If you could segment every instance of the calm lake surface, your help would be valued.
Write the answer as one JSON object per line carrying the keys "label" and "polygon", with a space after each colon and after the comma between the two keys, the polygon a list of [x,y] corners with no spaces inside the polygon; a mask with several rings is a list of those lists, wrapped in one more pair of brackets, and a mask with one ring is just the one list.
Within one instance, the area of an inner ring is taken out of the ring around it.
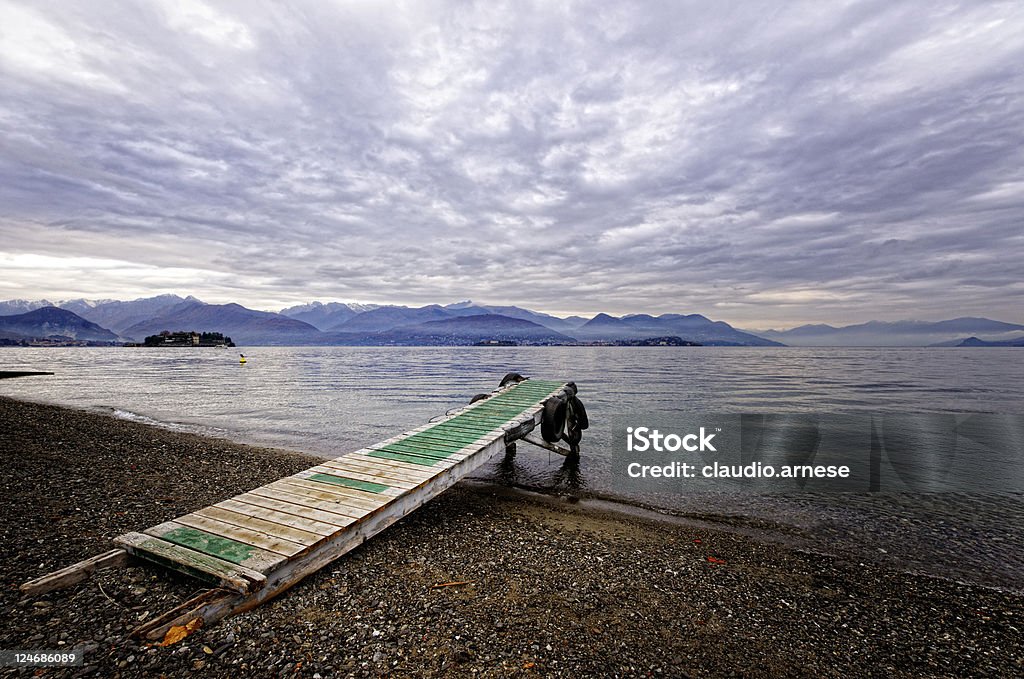
{"label": "calm lake surface", "polygon": [[[333,457],[410,429],[495,387],[503,374],[512,370],[545,379],[575,380],[592,419],[578,467],[523,443],[513,461],[496,460],[478,475],[485,480],[553,492],[624,500],[817,549],[885,562],[901,568],[1016,589],[1024,585],[1024,351],[1011,348],[968,349],[497,347],[257,347],[242,348],[249,360],[240,366],[237,351],[218,349],[0,348],[0,368],[55,371],[53,376],[0,380],[0,395],[90,409],[188,431]],[[766,423],[763,452],[769,459],[799,446],[809,418],[823,423],[813,439],[826,464],[844,462],[867,471],[872,440],[882,467],[880,492],[868,492],[868,483],[834,493],[822,484],[805,487],[723,482],[675,486],[624,484],[613,429],[656,413],[663,418],[689,418],[706,413],[758,415]]]}

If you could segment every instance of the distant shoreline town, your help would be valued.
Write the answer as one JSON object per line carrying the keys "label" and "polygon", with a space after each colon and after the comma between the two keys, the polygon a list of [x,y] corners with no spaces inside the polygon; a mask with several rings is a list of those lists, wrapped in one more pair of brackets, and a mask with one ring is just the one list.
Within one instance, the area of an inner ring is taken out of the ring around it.
{"label": "distant shoreline town", "polygon": [[747,331],[699,314],[630,314],[618,317],[601,312],[590,318],[575,316],[562,318],[515,306],[483,305],[468,301],[419,307],[314,302],[273,312],[253,310],[237,304],[209,304],[191,296],[164,295],[127,301],[111,300],[98,301],[74,300],[63,302],[12,300],[0,302],[0,346],[223,346],[246,345],[319,346],[719,346],[748,347],[819,346],[936,346],[959,347],[1024,346],[1024,325],[982,318],[963,318],[934,322],[912,321],[862,323],[848,326],[808,325],[788,330]]}

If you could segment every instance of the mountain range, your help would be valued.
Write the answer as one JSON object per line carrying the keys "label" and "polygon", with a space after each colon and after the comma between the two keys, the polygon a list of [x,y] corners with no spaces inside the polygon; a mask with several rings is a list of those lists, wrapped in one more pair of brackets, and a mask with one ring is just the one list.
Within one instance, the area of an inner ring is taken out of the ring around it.
{"label": "mountain range", "polygon": [[19,339],[55,336],[99,342],[138,341],[162,331],[224,332],[241,345],[463,345],[496,340],[520,344],[631,343],[652,338],[677,339],[683,342],[722,346],[1015,346],[1024,326],[982,318],[961,318],[936,322],[909,321],[864,323],[850,326],[808,325],[782,331],[744,331],[699,314],[630,314],[618,317],[600,312],[589,319],[577,316],[562,318],[519,307],[478,304],[468,300],[445,305],[431,304],[420,307],[313,302],[272,312],[249,309],[238,304],[209,304],[190,296],[162,295],[129,301],[76,299],[61,302],[18,300],[0,301],[0,338]]}
{"label": "mountain range", "polygon": [[910,321],[883,322],[877,321],[839,327],[822,324],[801,326],[785,331],[768,330],[762,331],[751,331],[762,337],[775,340],[791,346],[959,346],[963,340],[970,337],[981,338],[985,341],[1001,341],[1010,339],[1024,330],[1024,325],[973,317],[963,317],[938,322]]}
{"label": "mountain range", "polygon": [[7,340],[18,340],[60,338],[97,342],[113,342],[118,340],[118,336],[113,332],[85,319],[71,311],[51,306],[46,306],[22,313],[0,316],[0,338]]}
{"label": "mountain range", "polygon": [[[678,337],[684,341],[702,344],[771,346],[779,343],[736,330],[726,323],[695,315],[666,314],[661,316],[635,315],[618,318],[601,313],[591,319],[575,316],[561,318],[519,307],[480,305],[468,300],[446,305],[433,304],[417,307],[314,302],[284,309],[277,313],[253,310],[237,304],[208,304],[191,296],[164,295],[130,301],[77,299],[63,302],[12,300],[0,302],[0,318],[12,319],[27,313],[62,311],[68,329],[75,325],[66,314],[70,314],[103,330],[103,341],[138,341],[162,331],[220,332],[232,337],[236,343],[251,345],[378,345],[391,344],[462,345],[495,340],[520,344],[573,344],[579,342],[609,343],[655,337]],[[73,332],[55,333],[53,327],[31,326],[19,321],[18,330],[9,330],[20,338],[59,334],[74,337]]]}

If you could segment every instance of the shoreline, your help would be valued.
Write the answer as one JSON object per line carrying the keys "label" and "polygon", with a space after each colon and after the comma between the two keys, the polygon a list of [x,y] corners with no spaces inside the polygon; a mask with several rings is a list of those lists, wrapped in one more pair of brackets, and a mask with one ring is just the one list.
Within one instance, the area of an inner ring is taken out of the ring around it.
{"label": "shoreline", "polygon": [[[125,632],[194,593],[199,584],[146,567],[109,571],[70,589],[25,601],[15,589],[21,582],[109,549],[108,539],[128,530],[139,530],[309,466],[312,456],[182,433],[87,411],[0,398],[0,433],[6,470],[0,500],[7,557],[3,563],[1,648],[43,649],[86,648],[86,668],[48,671],[45,676],[73,676],[90,667],[92,676],[269,676],[400,675],[433,676],[583,675],[746,676],[869,676],[883,671],[893,676],[1006,676],[1024,670],[1024,596],[809,552],[668,516],[627,515],[559,497],[475,483],[463,483],[259,609],[225,620],[165,650],[124,639]],[[434,589],[436,583],[470,581],[468,585]]]}
{"label": "shoreline", "polygon": [[[567,500],[576,504],[578,508],[615,514],[622,518],[639,518],[674,525],[730,533],[796,550],[848,561],[873,561],[877,563],[888,556],[888,550],[879,550],[875,547],[850,548],[849,544],[827,543],[808,534],[809,528],[792,521],[772,520],[744,513],[728,514],[687,511],[650,503],[643,500],[589,490],[578,490],[570,494],[521,483],[504,483],[493,478],[471,475],[462,484],[478,484],[484,489],[519,492],[537,502],[548,498]],[[204,430],[202,425],[159,420],[135,412],[112,406],[74,408],[63,404],[6,397],[17,401],[80,411],[152,427],[173,433],[213,440],[307,459],[307,467],[335,455],[276,446],[271,443]],[[1015,582],[1002,573],[999,577],[982,577],[984,566],[979,570],[978,566],[1005,558],[1005,554],[987,552],[983,539],[971,546],[978,553],[962,557],[971,565],[957,572],[942,572],[942,567],[926,567],[921,561],[894,558],[897,569],[909,575],[932,578],[958,584],[981,587],[1010,594],[1024,594],[1024,582]],[[970,578],[964,576],[965,571],[972,573]],[[928,545],[917,545],[927,550]]]}

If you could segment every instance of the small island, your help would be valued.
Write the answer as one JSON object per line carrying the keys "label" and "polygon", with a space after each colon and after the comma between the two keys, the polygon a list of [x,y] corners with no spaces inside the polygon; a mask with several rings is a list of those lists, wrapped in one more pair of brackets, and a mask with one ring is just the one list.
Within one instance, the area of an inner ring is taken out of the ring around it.
{"label": "small island", "polygon": [[150,347],[236,347],[231,338],[217,332],[208,332],[198,333],[194,331],[180,331],[176,332],[164,331],[156,335],[147,336],[141,346]]}

